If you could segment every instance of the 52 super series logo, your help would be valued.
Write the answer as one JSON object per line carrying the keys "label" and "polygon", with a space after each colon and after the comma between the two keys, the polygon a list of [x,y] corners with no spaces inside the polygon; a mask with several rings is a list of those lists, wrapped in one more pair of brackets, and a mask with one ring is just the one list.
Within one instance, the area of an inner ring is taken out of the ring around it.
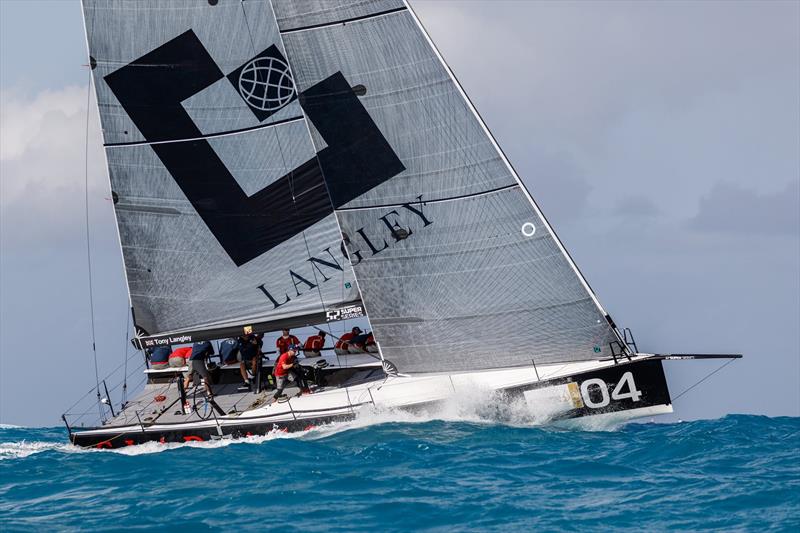
{"label": "52 super series logo", "polygon": [[326,313],[326,320],[329,322],[361,317],[365,315],[362,305],[354,305],[336,309],[328,310]]}

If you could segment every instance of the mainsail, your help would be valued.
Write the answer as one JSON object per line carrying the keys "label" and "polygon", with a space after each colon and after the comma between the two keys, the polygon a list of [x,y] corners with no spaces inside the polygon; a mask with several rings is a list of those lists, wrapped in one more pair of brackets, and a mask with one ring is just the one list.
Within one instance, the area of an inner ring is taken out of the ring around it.
{"label": "mainsail", "polygon": [[86,29],[132,305],[137,325],[152,335],[310,317],[350,302],[363,301],[383,355],[404,372],[458,371],[603,357],[619,334],[408,7],[402,0],[84,0]]}
{"label": "mainsail", "polygon": [[269,2],[185,0],[88,0],[84,2],[86,31],[131,301],[137,325],[149,335],[216,328],[313,315],[359,298],[352,270],[345,256],[340,234],[295,89]]}

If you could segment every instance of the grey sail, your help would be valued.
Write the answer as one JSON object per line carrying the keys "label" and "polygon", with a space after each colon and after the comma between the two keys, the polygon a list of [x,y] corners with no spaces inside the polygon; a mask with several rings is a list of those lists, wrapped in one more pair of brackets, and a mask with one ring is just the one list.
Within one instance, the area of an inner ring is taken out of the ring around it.
{"label": "grey sail", "polygon": [[[366,185],[338,168],[336,162],[320,156],[320,163],[350,255],[363,300],[383,355],[404,372],[464,371],[536,363],[588,360],[609,355],[609,344],[618,339],[615,328],[486,129],[405,3],[399,0],[295,2],[276,0],[273,5],[287,57],[309,121],[314,146],[319,153],[329,144],[326,131],[345,117],[330,110],[334,107],[366,113],[355,122],[375,124],[379,135],[353,133],[348,148],[357,155],[365,145],[377,154]],[[393,155],[403,167],[392,166]]]}
{"label": "grey sail", "polygon": [[237,326],[304,316],[318,316],[333,307],[360,299],[352,270],[345,256],[341,236],[290,73],[271,6],[268,1],[208,0],[84,0],[86,31],[130,296],[137,325],[148,335]]}

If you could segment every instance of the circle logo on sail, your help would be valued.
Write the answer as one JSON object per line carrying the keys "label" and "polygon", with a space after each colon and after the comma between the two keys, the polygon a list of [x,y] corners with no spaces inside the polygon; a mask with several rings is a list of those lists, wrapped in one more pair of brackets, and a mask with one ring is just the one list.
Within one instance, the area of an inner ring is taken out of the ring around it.
{"label": "circle logo on sail", "polygon": [[283,61],[275,57],[263,56],[254,59],[244,66],[239,75],[238,88],[243,99],[253,108],[267,112],[276,111],[290,102],[294,97],[295,89],[288,65]]}
{"label": "circle logo on sail", "polygon": [[536,228],[534,224],[530,222],[526,222],[522,225],[521,230],[522,234],[526,237],[532,237],[536,232]]}

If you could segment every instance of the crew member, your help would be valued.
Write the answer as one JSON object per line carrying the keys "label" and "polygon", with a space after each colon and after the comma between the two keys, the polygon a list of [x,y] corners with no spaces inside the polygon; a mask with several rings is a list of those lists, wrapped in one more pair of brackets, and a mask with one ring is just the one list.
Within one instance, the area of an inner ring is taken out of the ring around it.
{"label": "crew member", "polygon": [[295,336],[290,334],[290,330],[288,328],[282,330],[282,336],[276,340],[276,344],[277,354],[280,355],[288,351],[289,345],[300,345],[299,339]]}
{"label": "crew member", "polygon": [[308,337],[304,345],[303,349],[305,357],[309,358],[312,357],[318,357],[321,355],[321,351],[324,346],[326,338],[326,331],[319,330],[317,334]]}
{"label": "crew member", "polygon": [[348,352],[352,354],[362,353],[366,353],[366,344],[369,338],[369,334],[362,332],[349,340],[348,345]]}
{"label": "crew member", "polygon": [[298,396],[304,393],[310,393],[301,369],[296,357],[299,347],[295,345],[290,345],[287,351],[280,356],[277,361],[273,372],[276,379],[276,390],[273,396],[273,404],[283,393],[284,389],[289,382],[289,374],[295,375],[295,383],[300,389]]}
{"label": "crew member", "polygon": [[169,357],[169,366],[172,368],[179,368],[185,366],[187,362],[187,360],[190,356],[192,351],[192,346],[178,348],[171,353]]}
{"label": "crew member", "polygon": [[148,350],[150,365],[150,369],[164,369],[168,367],[168,361],[171,350],[170,346],[157,346]]}
{"label": "crew member", "polygon": [[250,377],[248,374],[248,366],[254,378],[258,370],[258,367],[262,357],[263,335],[250,333],[239,338],[240,373],[243,379],[244,386],[251,387]]}
{"label": "crew member", "polygon": [[353,327],[351,332],[343,334],[336,343],[334,347],[335,353],[339,355],[349,354],[349,345],[352,340],[353,339],[362,333],[361,329],[358,327]]}
{"label": "crew member", "polygon": [[206,392],[209,398],[213,396],[213,392],[210,385],[211,377],[206,365],[205,359],[214,354],[214,349],[210,342],[206,341],[194,343],[191,349],[191,354],[187,362],[188,368],[184,375],[184,389],[187,389],[195,374],[202,378]]}
{"label": "crew member", "polygon": [[234,364],[239,362],[239,348],[240,344],[239,339],[233,338],[229,338],[221,342],[219,347],[221,359],[223,364]]}

